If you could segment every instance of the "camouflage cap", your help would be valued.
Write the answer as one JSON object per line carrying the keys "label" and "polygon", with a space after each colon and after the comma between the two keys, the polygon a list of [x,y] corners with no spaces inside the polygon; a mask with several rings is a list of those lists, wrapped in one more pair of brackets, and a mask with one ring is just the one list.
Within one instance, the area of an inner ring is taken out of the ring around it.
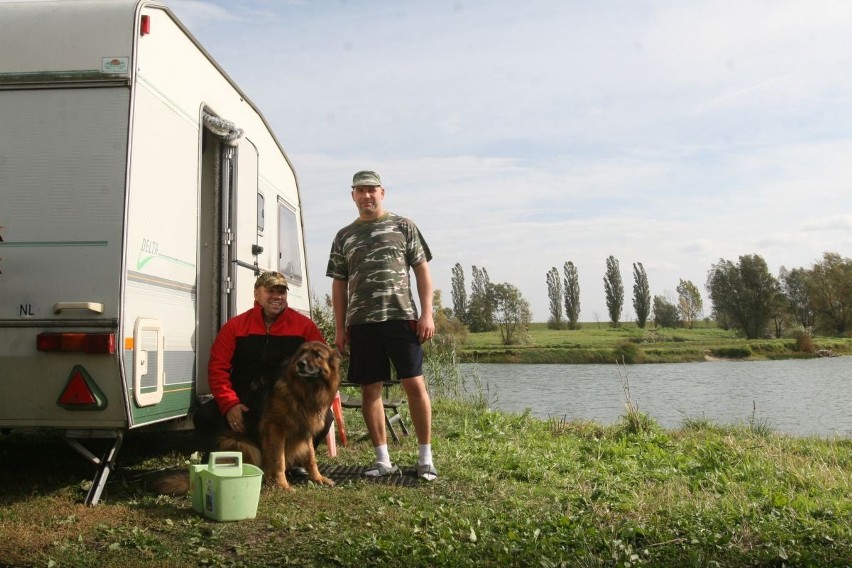
{"label": "camouflage cap", "polygon": [[273,271],[267,271],[260,274],[256,280],[254,287],[256,289],[260,287],[269,288],[280,286],[289,289],[285,276],[279,272]]}
{"label": "camouflage cap", "polygon": [[352,187],[365,186],[381,186],[382,183],[379,174],[373,171],[359,171],[353,175]]}

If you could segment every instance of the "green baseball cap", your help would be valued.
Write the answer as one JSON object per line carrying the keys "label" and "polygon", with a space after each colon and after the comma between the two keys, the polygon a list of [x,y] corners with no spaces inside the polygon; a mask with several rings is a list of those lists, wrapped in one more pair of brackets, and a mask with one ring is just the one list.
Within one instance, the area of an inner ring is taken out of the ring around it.
{"label": "green baseball cap", "polygon": [[359,171],[353,175],[352,187],[365,186],[382,186],[380,175],[373,171]]}
{"label": "green baseball cap", "polygon": [[281,286],[287,289],[289,289],[285,276],[279,272],[273,271],[267,271],[260,274],[256,280],[254,287],[256,289],[260,287],[268,288],[272,288],[277,286]]}

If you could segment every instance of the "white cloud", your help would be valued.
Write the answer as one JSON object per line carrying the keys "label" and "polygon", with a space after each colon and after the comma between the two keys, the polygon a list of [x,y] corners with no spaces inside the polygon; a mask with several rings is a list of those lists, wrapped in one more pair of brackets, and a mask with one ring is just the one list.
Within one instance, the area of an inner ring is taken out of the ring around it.
{"label": "white cloud", "polygon": [[833,215],[807,223],[802,226],[802,230],[811,232],[816,231],[820,232],[825,231],[836,231],[841,233],[852,234],[852,215]]}
{"label": "white cloud", "polygon": [[652,0],[606,4],[539,0],[508,2],[411,1],[406,3],[325,1],[287,3],[219,0],[174,2],[174,10],[264,112],[296,167],[304,201],[312,281],[320,295],[329,289],[324,267],[333,232],[357,215],[347,189],[353,172],[367,167],[381,172],[388,188],[387,208],[418,221],[434,253],[433,276],[449,304],[450,270],[455,263],[486,267],[493,280],[515,283],[532,303],[536,320],[547,319],[546,271],[571,259],[578,266],[583,293],[581,318],[606,317],[602,281],[606,256],[620,259],[629,311],[633,261],[644,263],[654,295],[673,290],[682,277],[702,287],[711,264],[745,254],[762,254],[771,268],[807,266],[829,249],[848,256],[852,241],[852,172],[849,168],[852,83],[852,4],[842,1],[721,3],[704,1],[675,3]]}
{"label": "white cloud", "polygon": [[173,0],[168,4],[175,14],[191,31],[207,24],[225,22],[233,22],[239,19],[235,13],[223,7],[214,5],[214,4],[200,0]]}

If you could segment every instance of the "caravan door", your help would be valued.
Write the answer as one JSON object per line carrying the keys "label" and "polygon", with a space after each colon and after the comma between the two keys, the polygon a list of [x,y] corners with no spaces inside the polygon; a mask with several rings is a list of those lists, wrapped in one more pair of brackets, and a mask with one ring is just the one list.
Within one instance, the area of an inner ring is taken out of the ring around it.
{"label": "caravan door", "polygon": [[[206,131],[217,138],[216,142],[208,139],[203,148],[210,144],[217,148],[216,157],[219,182],[215,184],[218,195],[220,240],[218,269],[219,281],[219,327],[232,317],[250,308],[253,304],[253,285],[256,277],[264,267],[260,266],[258,257],[263,250],[258,241],[259,229],[263,225],[262,207],[259,203],[258,184],[258,150],[255,144],[243,137],[243,131],[235,123],[213,114],[212,110],[204,108],[203,120]],[[209,164],[202,167],[202,199],[211,199],[204,191],[208,187],[204,179],[204,173]],[[203,232],[209,231],[211,227],[202,227]]]}
{"label": "caravan door", "polygon": [[236,150],[235,186],[232,187],[232,193],[230,218],[232,219],[231,230],[232,240],[230,248],[231,281],[230,318],[248,309],[253,305],[253,287],[259,271],[268,268],[259,265],[258,257],[263,251],[258,239],[259,234],[263,228],[263,208],[262,199],[258,191],[258,150],[250,140],[242,139]]}

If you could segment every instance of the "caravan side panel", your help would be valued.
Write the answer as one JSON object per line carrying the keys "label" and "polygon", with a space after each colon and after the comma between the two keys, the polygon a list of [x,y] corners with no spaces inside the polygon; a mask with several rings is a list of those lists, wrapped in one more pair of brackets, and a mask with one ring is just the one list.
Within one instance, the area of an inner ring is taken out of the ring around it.
{"label": "caravan side panel", "polygon": [[[259,112],[186,30],[166,11],[150,7],[142,11],[150,17],[152,33],[139,39],[139,63],[136,77],[140,86],[145,84],[171,103],[177,113],[197,121],[202,107],[206,108],[218,116],[232,122],[245,133],[237,152],[257,153],[257,174],[254,187],[239,186],[239,191],[251,213],[250,217],[256,220],[257,192],[263,194],[265,225],[256,236],[256,241],[262,244],[264,250],[257,258],[260,268],[286,271],[288,264],[297,272],[293,273],[289,301],[294,308],[304,312],[309,310],[309,284],[306,271],[301,205],[295,174],[283,151]],[[279,239],[278,203],[285,203],[295,214],[292,219],[297,236]],[[249,278],[249,286],[237,290],[237,311],[251,307],[253,278]],[[250,257],[251,243],[237,243],[237,258]],[[288,251],[281,251],[281,242],[287,242]],[[244,212],[237,212],[242,219]],[[294,244],[296,250],[289,249]]]}
{"label": "caravan side panel", "polygon": [[[144,405],[134,396],[129,401],[134,425],[184,414],[197,395],[207,393],[206,370],[210,345],[218,329],[216,321],[219,283],[209,278],[210,268],[202,264],[219,257],[209,251],[228,239],[219,234],[203,234],[210,223],[199,215],[209,214],[210,206],[202,204],[203,168],[208,168],[212,143],[201,119],[205,110],[231,122],[243,131],[234,165],[237,194],[231,204],[239,224],[228,237],[240,262],[228,284],[236,313],[252,306],[254,273],[247,265],[263,269],[283,269],[282,257],[301,270],[291,285],[290,302],[293,307],[307,313],[309,305],[299,197],[294,172],[261,116],[226,75],[166,9],[146,5],[141,13],[149,18],[151,33],[137,39],[131,147],[126,260],[126,317],[123,330],[125,364],[129,369],[139,348],[131,338],[140,317],[161,322],[164,338],[162,399],[158,404]],[[290,211],[290,239],[279,238],[279,203],[286,203]],[[141,390],[146,393],[156,389],[156,378],[149,373]],[[126,374],[128,392],[137,392],[132,372]],[[279,251],[283,241],[297,250]]]}
{"label": "caravan side panel", "polygon": [[[181,78],[179,70],[211,65],[205,60],[198,60],[197,51],[182,33],[174,36],[172,27],[158,17],[150,23],[154,33],[139,39],[136,60],[137,72],[131,133],[130,181],[128,194],[125,309],[126,316],[123,329],[125,367],[131,370],[140,350],[149,353],[158,348],[162,350],[163,369],[148,369],[137,386],[138,374],[126,373],[132,418],[134,425],[185,415],[194,403],[196,320],[196,290],[198,238],[198,173],[200,153],[200,108],[197,102],[186,109],[178,104],[181,92],[203,89],[202,85]],[[139,321],[159,322],[164,344],[158,347],[153,331],[144,340],[148,345],[137,345]],[[160,83],[151,83],[143,71],[166,66],[169,75]],[[162,393],[156,404],[145,403],[149,394],[159,389]],[[162,62],[156,55],[162,50],[170,54]],[[164,14],[159,10],[152,10],[153,14]],[[162,384],[157,384],[159,370]]]}

